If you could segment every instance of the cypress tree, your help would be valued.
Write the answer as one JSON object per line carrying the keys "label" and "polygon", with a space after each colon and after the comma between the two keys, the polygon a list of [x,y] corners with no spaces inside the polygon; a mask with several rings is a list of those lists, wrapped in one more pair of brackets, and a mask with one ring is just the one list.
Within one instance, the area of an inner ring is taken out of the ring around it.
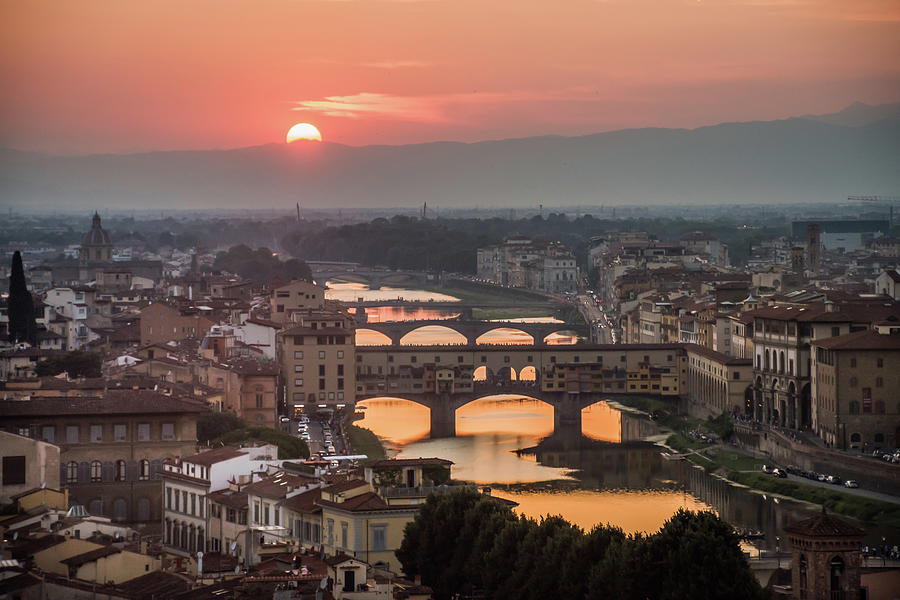
{"label": "cypress tree", "polygon": [[32,295],[27,288],[21,253],[17,250],[12,257],[8,303],[9,331],[8,340],[13,343],[24,342],[36,345],[37,330],[34,315],[34,307]]}

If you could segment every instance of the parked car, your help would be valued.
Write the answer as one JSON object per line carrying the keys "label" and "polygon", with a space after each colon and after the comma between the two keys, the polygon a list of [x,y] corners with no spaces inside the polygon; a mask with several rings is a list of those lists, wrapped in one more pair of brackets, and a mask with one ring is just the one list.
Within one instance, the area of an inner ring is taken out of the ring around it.
{"label": "parked car", "polygon": [[763,464],[761,468],[764,473],[771,474],[773,473],[775,469],[767,464]]}
{"label": "parked car", "polygon": [[775,468],[773,472],[773,475],[778,478],[787,478],[787,473],[783,470]]}
{"label": "parked car", "polygon": [[827,483],[838,485],[841,485],[843,482],[842,478],[838,476],[829,475],[826,479]]}
{"label": "parked car", "polygon": [[857,481],[853,480],[846,480],[843,485],[848,488],[858,488],[859,486]]}

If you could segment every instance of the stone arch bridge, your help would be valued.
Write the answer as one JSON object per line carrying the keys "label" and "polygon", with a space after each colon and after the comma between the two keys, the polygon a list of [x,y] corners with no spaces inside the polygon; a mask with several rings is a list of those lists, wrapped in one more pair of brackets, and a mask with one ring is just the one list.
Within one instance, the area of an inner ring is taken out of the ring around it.
{"label": "stone arch bridge", "polygon": [[558,333],[572,330],[572,326],[565,323],[531,323],[496,321],[464,321],[448,319],[449,320],[429,320],[407,321],[376,323],[362,323],[357,325],[357,330],[371,330],[381,333],[390,338],[392,346],[400,346],[402,338],[415,331],[428,326],[440,326],[456,332],[465,337],[467,345],[472,346],[476,345],[477,339],[487,333],[501,329],[508,329],[522,332],[530,336],[533,344],[542,344],[546,337],[554,333]]}

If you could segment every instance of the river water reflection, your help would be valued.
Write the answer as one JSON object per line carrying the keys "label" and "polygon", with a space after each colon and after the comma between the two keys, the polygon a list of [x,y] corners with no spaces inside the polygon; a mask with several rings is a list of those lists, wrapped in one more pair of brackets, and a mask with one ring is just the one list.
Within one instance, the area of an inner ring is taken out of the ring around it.
{"label": "river water reflection", "polygon": [[[738,529],[762,532],[763,538],[743,546],[749,553],[787,549],[783,526],[812,515],[819,509],[812,505],[783,500],[738,488],[683,461],[665,461],[656,445],[643,440],[654,433],[655,425],[603,401],[583,410],[581,431],[554,431],[552,407],[533,398],[499,395],[480,399],[457,410],[455,438],[429,439],[429,409],[412,402],[393,398],[377,398],[361,402],[366,417],[358,424],[373,431],[397,450],[399,457],[441,457],[454,461],[453,477],[493,487],[493,494],[519,502],[518,512],[534,517],[555,513],[585,528],[608,523],[629,532],[654,532],[679,508],[714,510]],[[411,313],[395,312],[403,309],[381,307],[372,317],[382,321],[396,320],[453,318],[453,312],[422,309]],[[410,334],[402,343],[443,344],[456,342],[453,331],[437,328]],[[363,331],[358,334],[358,343],[385,343],[372,336]],[[501,337],[497,343],[531,343],[530,338]],[[869,543],[875,543],[882,532],[870,530]]]}
{"label": "river water reflection", "polygon": [[[519,502],[518,512],[533,517],[556,513],[586,529],[606,522],[629,532],[654,532],[679,508],[695,510],[712,509],[739,530],[761,532],[762,538],[743,545],[748,553],[789,549],[782,527],[818,512],[816,506],[773,497],[734,486],[684,461],[664,460],[657,445],[643,439],[655,433],[655,424],[617,409],[613,403],[601,402],[584,409],[582,431],[554,431],[552,408],[537,399],[502,395],[486,397],[462,407],[457,413],[456,438],[429,439],[429,409],[405,400],[382,398],[360,402],[366,417],[357,424],[372,430],[396,449],[400,458],[436,456],[454,461],[453,478],[492,486],[493,494]],[[869,529],[868,543],[876,544],[885,531]]]}

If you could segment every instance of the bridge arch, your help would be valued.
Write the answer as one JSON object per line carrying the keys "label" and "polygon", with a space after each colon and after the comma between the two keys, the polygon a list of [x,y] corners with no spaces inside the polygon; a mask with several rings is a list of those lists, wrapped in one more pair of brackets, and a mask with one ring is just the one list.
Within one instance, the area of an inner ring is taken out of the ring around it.
{"label": "bridge arch", "polygon": [[445,325],[436,325],[432,324],[415,327],[401,336],[397,342],[398,345],[412,346],[419,345],[435,345],[435,341],[424,339],[430,336],[439,335],[451,335],[456,339],[440,342],[439,345],[448,344],[460,344],[464,345],[468,343],[466,336],[452,325],[452,321]]}
{"label": "bridge arch", "polygon": [[518,380],[523,381],[537,381],[537,368],[533,365],[526,365],[520,369],[518,376]]}
{"label": "bridge arch", "polygon": [[355,331],[356,337],[356,345],[363,346],[381,346],[392,345],[393,341],[389,336],[377,330],[365,327],[357,327]]}
{"label": "bridge arch", "polygon": [[[481,333],[475,340],[476,345],[495,344],[508,344],[512,345],[523,344],[528,344],[532,345],[536,343],[535,336],[529,333],[523,329],[506,325],[499,325]],[[509,341],[510,336],[516,341]]]}
{"label": "bridge arch", "polygon": [[[576,331],[569,329],[560,329],[549,333],[542,338],[542,342],[548,344],[569,345],[577,343],[578,334]],[[557,341],[565,338],[569,338],[572,340],[567,342]]]}

